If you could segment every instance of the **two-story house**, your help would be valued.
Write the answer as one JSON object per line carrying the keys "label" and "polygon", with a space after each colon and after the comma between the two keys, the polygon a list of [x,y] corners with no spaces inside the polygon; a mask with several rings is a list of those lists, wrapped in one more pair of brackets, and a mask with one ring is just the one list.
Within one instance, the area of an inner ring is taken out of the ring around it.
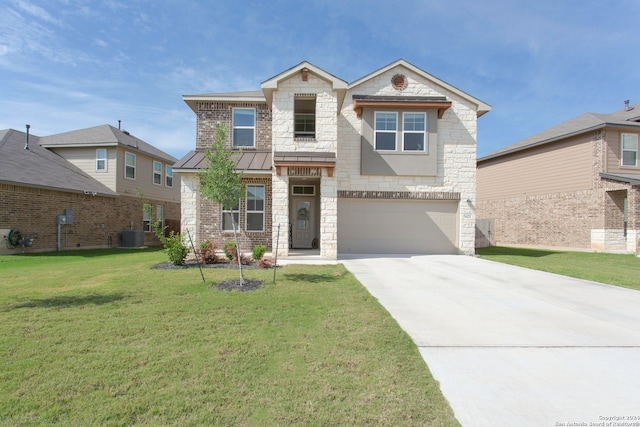
{"label": "two-story house", "polygon": [[[16,230],[26,236],[36,237],[28,251],[44,251],[129,245],[160,245],[151,227],[151,220],[160,219],[168,226],[178,230],[180,218],[180,179],[172,174],[175,158],[126,132],[108,125],[94,127],[43,137],[8,129],[0,133],[0,239],[5,240],[1,253],[15,253]],[[134,241],[123,241],[123,233],[128,236],[132,230],[136,230]],[[151,209],[143,209],[143,197],[149,202]]]}
{"label": "two-story house", "polygon": [[[345,81],[307,62],[303,62],[263,82],[259,91],[185,95],[184,100],[197,116],[196,148],[173,166],[182,177],[182,231],[189,230],[198,242],[208,239],[222,243],[231,239],[231,214],[240,224],[242,250],[250,250],[252,245],[264,244],[273,250],[279,241],[278,254],[284,256],[297,249],[318,249],[321,256],[335,259],[338,253],[474,253],[475,201],[475,166],[477,118],[490,110],[490,106],[403,60],[398,60],[351,83]],[[239,151],[238,167],[246,187],[246,196],[235,206],[219,207],[199,195],[197,172],[205,165],[203,151],[212,144],[216,123],[224,123],[228,130],[227,149]]]}
{"label": "two-story house", "polygon": [[640,165],[638,161],[638,136],[640,132],[640,103],[630,107],[627,102],[625,109],[609,114],[586,113],[482,157],[477,160],[477,175],[478,197],[477,217],[494,226],[484,228],[483,234],[491,233],[490,240],[495,244],[505,246],[549,247],[615,252],[636,252],[640,233]]}

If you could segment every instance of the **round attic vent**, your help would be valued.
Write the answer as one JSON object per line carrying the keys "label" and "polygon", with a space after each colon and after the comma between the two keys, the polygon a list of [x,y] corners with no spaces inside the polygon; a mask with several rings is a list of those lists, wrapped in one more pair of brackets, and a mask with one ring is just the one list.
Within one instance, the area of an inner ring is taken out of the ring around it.
{"label": "round attic vent", "polygon": [[400,74],[395,74],[391,79],[392,87],[397,90],[402,90],[406,88],[407,86],[407,79],[404,75]]}

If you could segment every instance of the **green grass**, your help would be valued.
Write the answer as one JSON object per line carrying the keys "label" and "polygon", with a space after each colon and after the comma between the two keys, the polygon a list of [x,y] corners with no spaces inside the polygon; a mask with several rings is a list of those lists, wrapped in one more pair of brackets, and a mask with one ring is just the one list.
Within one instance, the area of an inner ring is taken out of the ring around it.
{"label": "green grass", "polygon": [[586,252],[572,252],[500,247],[476,248],[477,254],[489,260],[515,265],[603,283],[640,290],[640,258],[630,254],[610,254]]}
{"label": "green grass", "polygon": [[0,425],[446,425],[459,425],[414,344],[382,307],[342,266],[288,266],[278,270],[278,284],[271,284],[272,271],[247,270],[247,279],[265,279],[268,285],[254,292],[228,292],[211,289],[211,283],[237,277],[236,270],[205,269],[206,285],[197,269],[155,270],[152,266],[167,260],[165,253],[155,250],[114,250],[110,251],[84,251],[0,257]]}

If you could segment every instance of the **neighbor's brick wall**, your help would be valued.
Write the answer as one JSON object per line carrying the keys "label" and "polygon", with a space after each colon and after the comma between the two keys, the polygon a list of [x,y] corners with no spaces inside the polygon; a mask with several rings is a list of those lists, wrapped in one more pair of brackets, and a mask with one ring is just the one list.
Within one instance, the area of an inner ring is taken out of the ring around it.
{"label": "neighbor's brick wall", "polygon": [[212,102],[200,102],[198,105],[197,122],[196,149],[204,149],[211,146],[214,141],[216,127],[218,123],[226,124],[227,136],[225,143],[225,148],[231,148],[232,126],[232,112],[233,108],[256,108],[256,122],[255,149],[271,149],[272,134],[271,127],[272,120],[270,111],[265,103],[250,103]]}
{"label": "neighbor's brick wall", "polygon": [[[74,225],[61,225],[61,250],[108,247],[110,234],[112,248],[120,245],[122,231],[130,228],[131,220],[135,229],[142,229],[142,203],[139,197],[122,196],[117,198],[103,197],[3,184],[0,184],[0,229],[18,229],[24,234],[37,234],[32,247],[24,250],[30,252],[55,251],[57,244],[57,230],[56,217],[63,214],[64,209],[74,210]],[[164,206],[165,219],[180,221],[180,204],[161,201],[149,200],[154,207],[159,204]],[[145,245],[156,245],[160,243],[152,233],[145,233]],[[23,248],[7,250],[4,240],[0,245],[0,253],[16,253]],[[105,229],[100,228],[101,224],[105,224]]]}
{"label": "neighbor's brick wall", "polygon": [[549,246],[591,249],[591,228],[602,228],[602,212],[594,207],[600,204],[598,194],[592,190],[585,190],[575,192],[516,197],[506,199],[488,200],[479,201],[477,206],[478,218],[496,219],[493,232],[495,245],[502,246],[516,245]]}
{"label": "neighbor's brick wall", "polygon": [[[242,251],[249,253],[255,245],[264,245],[271,251],[272,225],[272,193],[271,176],[264,177],[243,177],[241,182],[245,185],[264,185],[265,189],[265,206],[264,231],[260,232],[246,232],[246,198],[241,199],[239,216],[240,220],[238,235],[239,244]],[[206,240],[209,240],[217,244],[218,249],[222,249],[225,243],[234,240],[234,236],[232,231],[226,232],[222,232],[222,213],[219,204],[214,203],[202,196],[199,200],[199,211],[197,216],[199,219],[197,227],[197,242],[193,242],[197,245]]]}

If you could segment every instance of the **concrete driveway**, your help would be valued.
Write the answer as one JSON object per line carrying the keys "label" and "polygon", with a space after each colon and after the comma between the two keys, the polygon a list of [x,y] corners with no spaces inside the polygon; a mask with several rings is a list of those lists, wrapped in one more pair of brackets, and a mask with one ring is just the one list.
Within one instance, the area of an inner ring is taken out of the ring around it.
{"label": "concrete driveway", "polygon": [[462,426],[522,426],[617,425],[640,426],[640,292],[507,265],[471,257],[450,255],[422,256],[394,256],[346,255],[340,257],[342,262],[391,314],[415,342]]}

